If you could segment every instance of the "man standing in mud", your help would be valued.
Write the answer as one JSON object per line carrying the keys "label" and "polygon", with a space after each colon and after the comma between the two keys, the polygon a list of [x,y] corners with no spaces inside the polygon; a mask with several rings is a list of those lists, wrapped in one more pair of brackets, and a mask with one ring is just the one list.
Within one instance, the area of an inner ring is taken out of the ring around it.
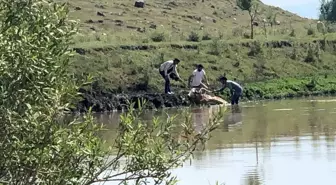
{"label": "man standing in mud", "polygon": [[170,79],[168,78],[171,78],[175,80],[179,80],[182,81],[176,69],[177,65],[180,61],[179,59],[175,58],[174,60],[170,60],[165,62],[160,65],[159,71],[161,75],[164,78],[165,82],[165,93],[168,94],[173,94],[170,89]]}
{"label": "man standing in mud", "polygon": [[234,81],[229,80],[228,81],[226,77],[222,76],[219,79],[220,82],[222,83],[223,87],[218,90],[213,91],[216,92],[218,92],[223,91],[227,86],[230,90],[231,98],[231,105],[238,105],[239,101],[239,99],[242,95],[243,89],[241,86],[241,85]]}

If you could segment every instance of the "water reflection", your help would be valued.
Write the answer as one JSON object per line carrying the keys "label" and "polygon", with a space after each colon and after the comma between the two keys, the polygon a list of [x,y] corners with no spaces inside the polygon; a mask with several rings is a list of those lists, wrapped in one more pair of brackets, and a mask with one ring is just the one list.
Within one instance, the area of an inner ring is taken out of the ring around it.
{"label": "water reflection", "polygon": [[253,169],[249,171],[248,172],[245,177],[245,181],[244,185],[260,185],[264,184],[262,182],[262,180],[259,174],[257,166],[256,165],[255,169]]}
{"label": "water reflection", "polygon": [[[227,185],[260,185],[292,185],[303,184],[308,185],[325,184],[323,185],[334,184],[333,180],[336,173],[335,131],[336,127],[335,121],[336,117],[335,111],[336,105],[334,100],[323,99],[313,100],[292,100],[244,104],[238,111],[229,110],[225,113],[223,122],[213,134],[211,139],[207,144],[205,152],[197,152],[192,163],[186,163],[182,168],[174,169],[173,173],[177,175],[181,185],[212,185],[218,181]],[[216,107],[209,108],[191,108],[191,112],[196,130],[200,130],[212,117],[212,113],[216,111]],[[104,114],[97,117],[100,121],[107,123],[110,129],[108,134],[103,135],[108,140],[112,140],[118,120],[118,113],[110,115]],[[164,112],[159,111],[146,113],[142,118],[149,120],[155,116],[159,116],[163,118],[181,111],[172,109]],[[182,119],[182,114],[177,119]]]}

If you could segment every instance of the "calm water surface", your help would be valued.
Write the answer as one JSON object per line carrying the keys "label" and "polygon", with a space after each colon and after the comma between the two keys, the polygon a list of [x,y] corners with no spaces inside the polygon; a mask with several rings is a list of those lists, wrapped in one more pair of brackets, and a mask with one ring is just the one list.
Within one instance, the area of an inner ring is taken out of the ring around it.
{"label": "calm water surface", "polygon": [[[229,110],[225,113],[225,120],[213,134],[212,138],[207,144],[205,151],[196,153],[192,164],[186,163],[183,167],[173,170],[180,181],[178,185],[213,185],[218,181],[227,185],[301,185],[314,185],[318,184],[329,185],[334,185],[336,178],[336,158],[335,141],[336,119],[336,100],[331,98],[315,98],[311,99],[289,100],[269,102],[247,103],[240,105],[240,110],[234,113]],[[102,122],[108,123],[110,131],[105,133],[104,137],[112,142],[115,128],[118,121],[118,113],[112,114],[102,114],[96,117]],[[191,109],[196,127],[200,126],[209,120],[209,113],[215,108],[205,108],[201,109]],[[180,110],[173,109],[165,111],[147,112],[142,119],[150,119],[154,116],[160,116],[165,117],[170,114],[179,113]]]}

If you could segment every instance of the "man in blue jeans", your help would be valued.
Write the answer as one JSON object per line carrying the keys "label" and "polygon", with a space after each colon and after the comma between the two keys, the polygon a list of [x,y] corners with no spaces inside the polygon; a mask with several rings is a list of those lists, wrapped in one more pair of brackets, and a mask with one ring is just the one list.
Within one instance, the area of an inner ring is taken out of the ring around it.
{"label": "man in blue jeans", "polygon": [[243,87],[242,89],[241,85],[234,81],[229,80],[228,81],[226,77],[222,76],[219,79],[220,82],[222,83],[223,87],[219,89],[214,91],[214,92],[218,92],[223,91],[227,86],[230,90],[231,96],[231,105],[235,105],[234,104],[238,105],[239,101],[239,99],[241,96],[243,92]]}
{"label": "man in blue jeans", "polygon": [[174,60],[170,60],[165,62],[160,65],[159,72],[161,75],[165,80],[165,93],[168,94],[173,94],[170,89],[170,79],[168,78],[173,78],[174,80],[178,80],[182,81],[176,69],[177,65],[180,61],[179,59],[175,58]]}

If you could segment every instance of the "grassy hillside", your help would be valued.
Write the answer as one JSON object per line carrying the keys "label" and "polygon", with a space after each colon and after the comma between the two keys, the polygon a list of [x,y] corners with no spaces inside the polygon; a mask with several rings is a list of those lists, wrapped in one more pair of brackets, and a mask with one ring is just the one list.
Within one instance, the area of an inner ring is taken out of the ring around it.
{"label": "grassy hillside", "polygon": [[[249,17],[247,12],[239,9],[236,5],[236,0],[205,0],[203,3],[202,0],[147,0],[144,8],[138,8],[134,7],[134,0],[109,0],[103,1],[74,0],[68,1],[72,8],[71,17],[81,21],[81,34],[75,40],[82,45],[88,45],[92,47],[99,46],[103,44],[110,44],[139,43],[150,42],[152,38],[164,32],[164,40],[170,42],[183,41],[187,40],[189,34],[193,31],[203,36],[216,37],[220,37],[226,40],[231,39],[238,39],[244,36],[244,33],[249,33]],[[279,37],[279,35],[288,35],[294,28],[298,35],[306,36],[307,29],[313,21],[298,16],[282,9],[265,5],[260,3],[260,14],[257,21],[259,24],[256,30],[256,34],[264,38],[264,32],[263,25],[261,20],[267,17],[271,13],[276,15],[280,25],[275,25],[273,30],[268,28],[269,37]]]}
{"label": "grassy hillside", "polygon": [[[236,7],[235,0],[204,0],[178,0],[172,1],[156,0],[146,1],[145,8],[135,8],[133,0],[94,1],[82,0],[67,1],[71,6],[71,18],[80,19],[80,33],[76,36],[74,46],[79,54],[76,56],[73,71],[79,75],[90,73],[94,74],[97,78],[94,89],[111,90],[120,92],[131,91],[155,91],[162,90],[163,81],[156,70],[161,62],[177,57],[182,60],[178,69],[183,79],[187,79],[196,64],[200,63],[204,64],[211,83],[215,86],[215,79],[221,74],[226,73],[231,78],[235,78],[245,84],[252,82],[285,77],[303,77],[318,74],[333,73],[336,66],[335,57],[334,30],[332,26],[328,26],[327,42],[323,41],[324,36],[316,31],[316,21],[303,18],[279,8],[268,6],[261,3],[257,21],[259,25],[255,29],[255,37],[254,41],[248,38],[249,30],[249,14]],[[262,21],[270,12],[277,15],[276,20],[281,23],[274,26],[266,25],[266,34]],[[178,82],[173,84],[182,87]]]}

